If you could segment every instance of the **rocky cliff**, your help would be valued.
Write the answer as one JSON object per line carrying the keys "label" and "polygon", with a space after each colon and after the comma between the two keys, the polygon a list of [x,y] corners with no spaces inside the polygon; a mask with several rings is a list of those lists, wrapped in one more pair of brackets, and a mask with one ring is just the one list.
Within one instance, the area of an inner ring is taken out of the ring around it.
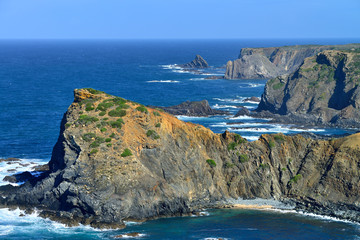
{"label": "rocky cliff", "polygon": [[207,68],[209,67],[208,63],[199,55],[197,55],[196,54],[195,59],[188,63],[184,64],[176,65],[183,68]]}
{"label": "rocky cliff", "polygon": [[294,72],[298,68],[305,58],[313,56],[318,53],[325,50],[334,49],[344,50],[345,49],[349,50],[353,48],[359,48],[360,44],[350,44],[346,45],[303,45],[279,47],[261,48],[243,48],[241,51],[238,59],[233,61],[228,61],[226,68],[225,79],[252,79],[273,78],[284,74],[288,74]]}
{"label": "rocky cliff", "polygon": [[287,121],[305,123],[314,125],[332,125],[344,127],[360,127],[360,53],[356,51],[349,51],[327,50],[309,58],[306,58],[299,68],[292,74],[282,76],[269,80],[265,86],[265,90],[260,103],[256,112],[268,111],[272,113],[288,116]]}
{"label": "rocky cliff", "polygon": [[273,198],[283,201],[290,199],[296,203],[298,208],[314,212],[353,220],[360,221],[360,182],[360,134],[329,141],[306,138],[301,136],[263,135],[258,141],[248,142],[240,136],[228,132],[216,134],[202,126],[181,121],[167,113],[91,89],[75,89],[75,99],[63,117],[59,138],[53,150],[49,171],[34,181],[28,182],[20,187],[0,187],[0,202],[3,207],[10,206],[36,207],[42,211],[41,215],[72,225],[78,223],[89,224],[95,227],[124,227],[123,220],[142,220],[162,216],[185,215],[205,207],[225,206],[230,198]]}

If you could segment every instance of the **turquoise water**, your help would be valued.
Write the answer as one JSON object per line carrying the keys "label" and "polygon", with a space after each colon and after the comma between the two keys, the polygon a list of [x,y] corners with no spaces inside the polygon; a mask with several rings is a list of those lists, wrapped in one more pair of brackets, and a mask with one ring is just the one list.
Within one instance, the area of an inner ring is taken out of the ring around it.
{"label": "turquoise water", "polygon": [[[223,67],[229,59],[236,59],[242,47],[260,47],[299,44],[334,44],[360,42],[355,39],[331,40],[314,40],[195,40],[167,41],[163,40],[131,41],[0,41],[0,157],[18,157],[31,164],[44,163],[50,159],[52,148],[57,140],[61,118],[73,99],[73,88],[91,87],[147,105],[169,106],[188,100],[194,101],[206,99],[215,108],[236,113],[238,106],[246,106],[252,109],[256,108],[256,103],[243,103],[246,97],[256,96],[261,97],[266,80],[206,80],[208,74],[223,75],[225,70]],[[357,225],[288,213],[230,210],[219,210],[209,211],[210,216],[161,219],[129,227],[122,231],[97,231],[84,227],[70,229],[32,215],[18,218],[19,212],[12,212],[2,209],[0,213],[0,239],[64,239],[70,237],[74,239],[106,239],[128,231],[136,231],[146,234],[143,238],[150,239],[201,239],[211,237],[219,237],[235,239],[308,239],[315,236],[319,239],[354,239],[360,233]],[[255,140],[263,133],[272,133],[276,132],[293,133],[304,131],[300,126],[269,124],[265,119],[241,118],[232,118],[232,116],[219,116],[204,118],[178,117],[183,120],[202,124],[218,133],[228,130],[239,133],[250,140]],[[191,61],[196,54],[202,55],[212,67],[200,74],[188,73],[172,65]],[[28,169],[17,164],[11,165],[0,163],[0,180],[8,174],[7,170],[15,167],[19,173]],[[323,134],[338,134],[354,131],[341,129],[313,129],[306,130]]]}

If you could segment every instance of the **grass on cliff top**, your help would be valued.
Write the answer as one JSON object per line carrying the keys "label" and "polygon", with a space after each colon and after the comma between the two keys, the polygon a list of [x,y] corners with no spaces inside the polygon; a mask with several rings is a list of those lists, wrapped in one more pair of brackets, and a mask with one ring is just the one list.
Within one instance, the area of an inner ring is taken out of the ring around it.
{"label": "grass on cliff top", "polygon": [[78,123],[81,124],[87,124],[99,121],[99,119],[98,118],[86,115],[80,115],[79,120],[78,118]]}
{"label": "grass on cliff top", "polygon": [[148,111],[146,107],[144,106],[140,106],[135,109],[137,110],[144,113],[148,113]]}
{"label": "grass on cliff top", "polygon": [[86,88],[84,89],[93,94],[100,94],[105,93],[105,92],[93,89],[94,88]]}
{"label": "grass on cliff top", "polygon": [[121,155],[123,157],[131,156],[132,154],[131,150],[127,148],[126,148]]}

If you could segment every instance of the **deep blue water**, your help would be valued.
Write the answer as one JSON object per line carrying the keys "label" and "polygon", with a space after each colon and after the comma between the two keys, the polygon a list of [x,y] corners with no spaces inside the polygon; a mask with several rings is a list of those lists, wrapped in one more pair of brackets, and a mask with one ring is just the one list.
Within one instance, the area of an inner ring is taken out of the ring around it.
{"label": "deep blue water", "polygon": [[[266,80],[205,80],[208,74],[225,74],[224,66],[228,60],[236,59],[242,47],[263,47],[299,44],[336,44],[360,42],[360,39],[310,40],[300,40],[131,40],[123,41],[40,41],[0,41],[0,157],[16,157],[36,162],[45,162],[50,159],[52,148],[58,137],[60,120],[73,99],[73,88],[91,87],[148,105],[158,105],[167,106],[177,104],[187,100],[208,100],[212,107],[236,113],[236,106],[243,105],[251,109],[256,108],[256,104],[243,102],[244,98],[254,96],[261,97]],[[291,214],[269,213],[254,211],[217,210],[211,212],[209,217],[161,219],[130,227],[137,231],[144,232],[149,239],[199,239],[214,236],[236,239],[307,239],[315,236],[319,239],[352,239],[359,234],[358,225],[324,220]],[[8,219],[9,212],[0,212],[0,238],[11,239],[42,239],[54,238],[59,239],[71,237],[79,239],[88,237],[92,239],[112,237],[116,232],[95,232],[91,229],[83,228],[70,230],[59,225],[54,231],[54,224],[34,217],[36,221],[26,220],[15,217]],[[300,126],[286,126],[266,123],[266,120],[244,118],[234,119],[222,116],[207,118],[196,118],[178,117],[184,120],[199,123],[211,128],[215,132],[234,131],[254,141],[260,134],[278,132],[291,133],[303,131]],[[196,53],[205,58],[212,67],[201,74],[187,73],[171,65],[192,61]],[[321,134],[340,134],[347,131],[340,129],[310,129]],[[9,167],[0,164],[0,176],[4,175]],[[230,126],[228,122],[242,122]]]}

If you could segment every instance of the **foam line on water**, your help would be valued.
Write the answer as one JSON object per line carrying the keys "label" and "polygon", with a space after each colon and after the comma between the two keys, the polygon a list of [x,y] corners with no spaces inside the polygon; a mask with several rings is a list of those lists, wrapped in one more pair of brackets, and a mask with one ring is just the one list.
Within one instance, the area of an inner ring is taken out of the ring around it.
{"label": "foam line on water", "polygon": [[147,83],[179,83],[179,81],[173,80],[150,80],[152,81],[147,81]]}

